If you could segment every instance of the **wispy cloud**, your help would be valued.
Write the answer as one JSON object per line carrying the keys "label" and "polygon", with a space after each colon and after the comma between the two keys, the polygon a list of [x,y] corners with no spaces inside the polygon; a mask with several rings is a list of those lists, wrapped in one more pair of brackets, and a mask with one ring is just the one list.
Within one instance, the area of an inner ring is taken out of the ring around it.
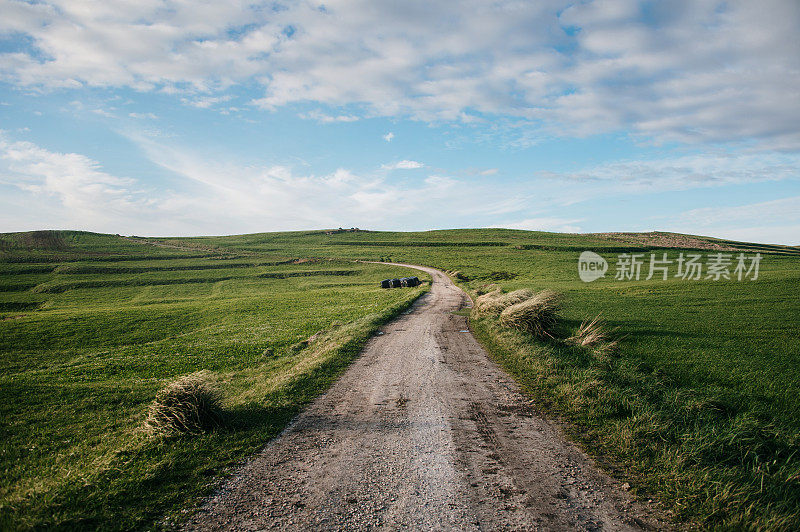
{"label": "wispy cloud", "polygon": [[382,136],[382,138],[387,142],[391,142],[395,136],[393,132],[389,132]]}
{"label": "wispy cloud", "polygon": [[108,118],[116,118],[116,115],[109,111],[101,108],[91,109],[91,113]]}
{"label": "wispy cloud", "polygon": [[224,95],[222,96],[202,96],[190,98],[182,98],[182,102],[189,105],[197,108],[206,109],[210,108],[216,105],[216,104],[226,102],[232,99],[232,96],[228,95]]}
{"label": "wispy cloud", "polygon": [[[193,220],[192,234],[245,232],[267,227],[273,230],[286,230],[300,227],[365,226],[370,219],[374,228],[387,229],[400,226],[420,229],[480,223],[487,225],[492,217],[526,210],[532,194],[518,187],[500,188],[480,177],[468,182],[445,175],[429,175],[420,180],[406,181],[386,178],[385,167],[374,173],[357,173],[345,168],[323,174],[300,172],[288,165],[266,165],[210,157],[193,149],[171,145],[163,139],[138,135],[129,138],[139,145],[150,161],[183,179],[181,191],[159,207],[184,220]],[[393,168],[416,169],[425,168],[419,161],[404,160],[389,166]]]}
{"label": "wispy cloud", "polygon": [[397,162],[389,164],[382,165],[382,168],[387,170],[408,169],[419,169],[425,166],[423,163],[417,161],[411,160],[402,160]]}
{"label": "wispy cloud", "polygon": [[[289,165],[266,165],[208,156],[199,150],[171,145],[169,139],[163,136],[131,135],[128,139],[137,144],[149,161],[173,175],[171,192],[152,191],[136,179],[117,176],[105,170],[100,162],[79,153],[60,153],[29,142],[13,140],[4,132],[0,136],[0,186],[3,190],[1,222],[7,230],[13,228],[61,227],[142,234],[212,234],[295,229],[299,227],[364,226],[366,221],[381,220],[372,227],[387,229],[399,226],[422,228],[487,221],[491,215],[505,215],[525,208],[524,194],[518,193],[509,201],[508,192],[485,182],[466,186],[463,181],[444,175],[432,175],[410,182],[387,179],[384,172],[357,173],[343,167],[326,174],[299,173]],[[416,169],[425,167],[421,162],[405,160],[391,166],[398,169]],[[444,204],[455,205],[450,209],[441,209]]]}
{"label": "wispy cloud", "polygon": [[299,117],[308,120],[314,120],[322,124],[341,122],[355,122],[359,120],[359,117],[349,114],[330,115],[317,110],[306,113],[301,113]]}
{"label": "wispy cloud", "polygon": [[[111,228],[114,224],[129,223],[137,218],[146,219],[153,203],[133,179],[118,177],[105,172],[97,161],[76,153],[60,153],[47,150],[29,142],[10,140],[6,134],[0,133],[0,184],[9,185],[34,197],[42,198],[53,202],[52,207],[60,212],[63,222],[77,224],[83,228],[87,222],[94,228]],[[29,224],[36,224],[36,219],[24,221]]]}
{"label": "wispy cloud", "polygon": [[158,116],[152,112],[140,113],[134,112],[132,112],[127,115],[131,118],[140,119],[151,119],[153,120],[158,119]]}

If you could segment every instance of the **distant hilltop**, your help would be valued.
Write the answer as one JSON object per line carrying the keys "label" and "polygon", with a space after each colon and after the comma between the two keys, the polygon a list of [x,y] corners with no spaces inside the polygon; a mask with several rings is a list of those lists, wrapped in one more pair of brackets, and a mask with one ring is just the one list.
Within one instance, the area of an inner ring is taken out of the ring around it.
{"label": "distant hilltop", "polygon": [[360,229],[356,227],[347,229],[339,227],[338,229],[325,231],[326,236],[327,235],[331,235],[340,233],[353,232],[368,232],[370,231]]}

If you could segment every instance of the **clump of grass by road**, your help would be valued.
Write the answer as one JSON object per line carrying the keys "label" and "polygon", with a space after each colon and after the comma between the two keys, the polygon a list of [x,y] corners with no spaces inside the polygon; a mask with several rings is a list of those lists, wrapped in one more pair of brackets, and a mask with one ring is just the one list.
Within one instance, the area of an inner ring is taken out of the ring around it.
{"label": "clump of grass by road", "polygon": [[224,425],[224,413],[220,404],[221,396],[219,389],[209,383],[208,378],[202,371],[178,378],[157,393],[155,398],[149,407],[144,426],[147,433],[156,436],[166,436],[196,434],[219,428]]}
{"label": "clump of grass by road", "polygon": [[530,333],[539,339],[548,340],[559,340],[572,345],[607,352],[613,350],[618,344],[620,338],[612,338],[611,333],[601,320],[599,315],[592,319],[585,319],[570,336],[563,338],[556,338],[559,321],[558,313],[561,308],[562,295],[549,289],[536,293],[529,289],[518,289],[506,294],[493,284],[490,291],[482,290],[476,291],[477,298],[471,314],[477,317],[497,316],[501,325]]}
{"label": "clump of grass by road", "polygon": [[[311,276],[308,261],[295,261],[293,255],[216,252],[214,246],[190,249],[158,247],[108,235],[59,232],[56,246],[52,240],[0,235],[8,244],[0,252],[0,280],[22,289],[0,293],[0,496],[0,529],[138,529],[173,522],[220,481],[227,468],[253,453],[281,430],[301,407],[327,388],[356,355],[375,329],[403,310],[427,287],[389,291],[378,288],[379,279],[411,274],[406,268],[325,260],[314,262]],[[218,390],[218,408],[193,403],[202,413],[216,412],[221,418],[203,421],[190,409],[177,424],[166,420],[181,406],[190,406],[207,385]],[[36,291],[34,286],[62,286],[58,291]],[[192,374],[191,383],[181,377]]]}
{"label": "clump of grass by road", "polygon": [[503,311],[510,306],[527,300],[534,296],[534,292],[529,289],[520,289],[507,293],[503,293],[499,286],[494,289],[482,295],[476,299],[474,308],[477,313],[488,315],[492,314],[496,315]]}
{"label": "clump of grass by road", "polygon": [[617,328],[609,330],[600,317],[600,314],[592,318],[588,318],[582,321],[579,327],[565,340],[566,342],[580,347],[607,352],[615,350],[621,338],[612,336],[619,330]]}
{"label": "clump of grass by road", "polygon": [[500,313],[499,320],[502,325],[526,331],[541,339],[548,338],[554,339],[555,329],[558,322],[557,313],[560,309],[561,296],[555,292],[548,290],[544,290],[528,298],[508,306]]}

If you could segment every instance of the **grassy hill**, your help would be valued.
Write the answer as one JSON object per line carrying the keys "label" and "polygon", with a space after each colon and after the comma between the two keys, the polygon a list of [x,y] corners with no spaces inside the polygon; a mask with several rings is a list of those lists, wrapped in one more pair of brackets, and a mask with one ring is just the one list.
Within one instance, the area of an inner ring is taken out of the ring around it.
{"label": "grassy hill", "polygon": [[[328,386],[378,326],[405,308],[425,289],[381,290],[375,280],[409,274],[406,269],[339,261],[305,261],[291,254],[230,252],[205,247],[192,250],[146,244],[114,236],[72,232],[1,235],[0,265],[0,526],[3,530],[35,528],[131,529],[147,526],[192,504],[193,497],[206,493],[221,470],[252,453],[281,430],[302,405]],[[222,391],[228,427],[202,436],[165,439],[149,439],[142,429],[147,407],[159,389],[176,377],[205,369]],[[306,341],[322,330],[313,342]]]}
{"label": "grassy hill", "polygon": [[[375,281],[404,272],[396,268],[355,263],[353,259],[406,261],[458,272],[457,281],[475,296],[494,284],[507,291],[519,288],[552,289],[565,294],[560,326],[566,336],[586,319],[600,314],[622,339],[615,355],[609,357],[502,327],[494,317],[472,317],[474,333],[550,415],[567,420],[572,436],[642,496],[656,496],[681,519],[698,521],[709,527],[792,529],[800,526],[800,347],[797,324],[800,317],[800,249],[664,233],[574,235],[494,229],[418,232],[320,231],[252,234],[226,237],[149,239],[73,232],[10,234],[0,236],[0,323],[3,481],[0,491],[2,520],[11,527],[80,525],[119,528],[139,527],[176,513],[210,485],[220,471],[262,444],[344,367],[373,328],[413,300],[417,291],[380,291]],[[175,376],[206,369],[221,386],[236,428],[196,437],[151,441],[140,430],[146,406],[158,389]],[[733,262],[739,253],[762,253],[758,280],[680,278],[645,280],[650,253],[676,260],[680,254],[730,254]],[[577,259],[582,250],[594,250],[612,265],[606,277],[586,284],[577,277]],[[615,280],[613,267],[621,253],[642,254],[643,274],[639,280]],[[318,331],[329,331],[335,345],[310,371],[292,372],[304,360],[318,360],[320,348],[300,343]]]}

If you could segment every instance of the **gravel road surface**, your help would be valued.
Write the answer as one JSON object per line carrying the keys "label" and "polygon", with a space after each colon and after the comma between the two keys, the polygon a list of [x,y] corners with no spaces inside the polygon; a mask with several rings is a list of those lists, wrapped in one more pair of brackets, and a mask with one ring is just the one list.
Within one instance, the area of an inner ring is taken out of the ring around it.
{"label": "gravel road surface", "polygon": [[388,325],[367,343],[363,353],[325,395],[317,399],[278,437],[253,457],[194,515],[187,530],[366,530],[370,529],[459,530],[635,530],[667,528],[650,507],[633,501],[618,483],[599,471],[581,451],[565,440],[558,426],[541,418],[510,377],[492,362],[468,330],[466,318],[451,313],[471,304],[469,298],[439,270],[417,267],[433,276],[433,287],[406,313]]}

